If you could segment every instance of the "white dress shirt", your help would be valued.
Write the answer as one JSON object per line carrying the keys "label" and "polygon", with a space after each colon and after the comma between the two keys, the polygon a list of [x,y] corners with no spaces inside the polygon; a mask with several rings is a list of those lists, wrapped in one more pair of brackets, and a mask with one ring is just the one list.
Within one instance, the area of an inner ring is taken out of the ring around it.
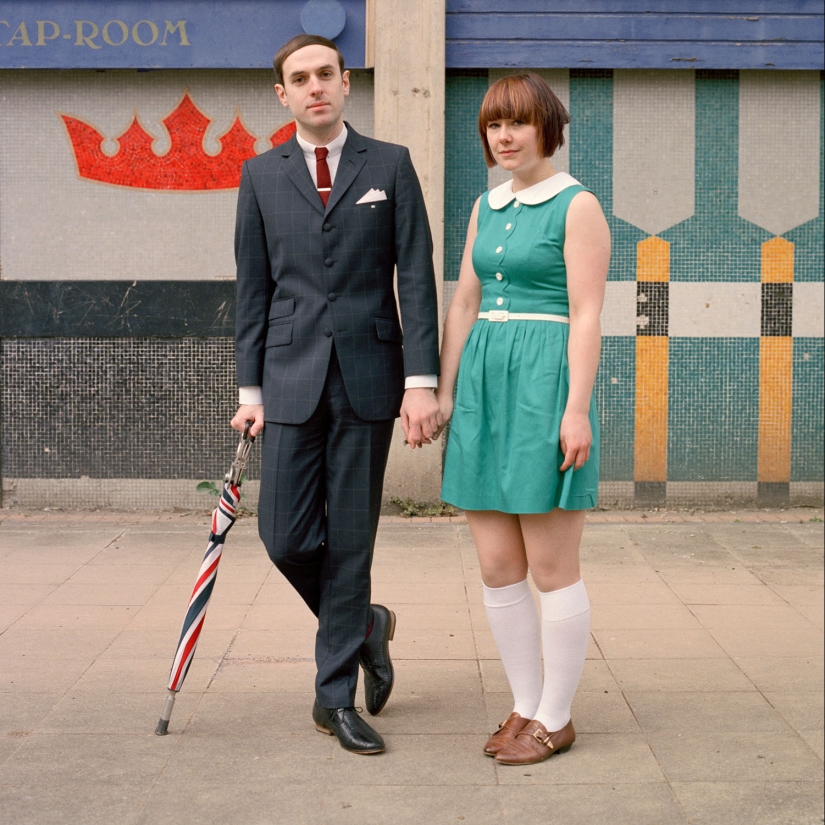
{"label": "white dress shirt", "polygon": [[[345,124],[340,134],[325,146],[328,150],[327,163],[329,168],[331,181],[334,186],[337,170],[348,132]],[[313,182],[317,189],[317,179],[315,146],[296,133],[296,139],[301,149]],[[262,388],[258,386],[239,387],[239,404],[263,404]],[[437,388],[437,375],[421,375],[419,376],[410,376],[405,379],[405,389],[418,388]]]}

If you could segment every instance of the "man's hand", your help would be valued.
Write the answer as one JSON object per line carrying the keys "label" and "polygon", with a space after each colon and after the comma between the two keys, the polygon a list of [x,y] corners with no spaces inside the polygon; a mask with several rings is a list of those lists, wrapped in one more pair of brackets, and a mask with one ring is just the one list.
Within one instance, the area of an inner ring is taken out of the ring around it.
{"label": "man's hand", "polygon": [[240,405],[235,415],[230,422],[233,429],[243,433],[247,421],[251,421],[252,425],[249,431],[249,435],[253,437],[257,436],[264,428],[264,405],[253,404],[255,405]]}
{"label": "man's hand", "polygon": [[400,412],[401,423],[408,444],[413,449],[430,443],[439,431],[443,423],[441,413],[436,399],[434,390],[430,388],[412,388],[406,390],[403,399]]}

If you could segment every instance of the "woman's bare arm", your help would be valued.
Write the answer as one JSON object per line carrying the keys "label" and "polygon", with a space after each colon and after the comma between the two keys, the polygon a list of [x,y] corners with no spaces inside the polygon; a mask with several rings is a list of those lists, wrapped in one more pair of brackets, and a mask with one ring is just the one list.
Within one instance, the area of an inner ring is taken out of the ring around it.
{"label": "woman's bare arm", "polygon": [[600,321],[610,256],[610,235],[608,226],[598,201],[592,193],[582,192],[575,196],[571,202],[567,213],[564,251],[570,312],[570,328],[568,346],[568,359],[570,374],[569,394],[560,432],[561,448],[565,457],[560,469],[565,470],[572,465],[578,470],[589,457],[592,438],[589,415],[591,397],[599,362],[601,336]]}

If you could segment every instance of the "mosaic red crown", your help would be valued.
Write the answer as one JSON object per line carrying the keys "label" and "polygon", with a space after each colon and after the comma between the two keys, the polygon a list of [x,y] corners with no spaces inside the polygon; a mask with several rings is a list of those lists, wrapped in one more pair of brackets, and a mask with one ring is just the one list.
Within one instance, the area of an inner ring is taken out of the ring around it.
{"label": "mosaic red crown", "polygon": [[[136,114],[129,127],[117,138],[120,147],[114,155],[106,155],[101,148],[106,137],[91,125],[69,115],[61,115],[69,136],[80,176],[87,179],[114,185],[141,189],[191,191],[232,189],[239,187],[242,163],[255,155],[256,137],[248,132],[237,116],[228,130],[218,138],[222,150],[216,155],[208,155],[204,149],[203,140],[211,120],[196,107],[188,93],[184,93],[181,103],[163,120],[171,139],[170,150],[159,156],[151,149],[154,138],[143,129]],[[273,147],[285,142],[296,132],[295,122],[291,122],[273,132],[269,139]]]}

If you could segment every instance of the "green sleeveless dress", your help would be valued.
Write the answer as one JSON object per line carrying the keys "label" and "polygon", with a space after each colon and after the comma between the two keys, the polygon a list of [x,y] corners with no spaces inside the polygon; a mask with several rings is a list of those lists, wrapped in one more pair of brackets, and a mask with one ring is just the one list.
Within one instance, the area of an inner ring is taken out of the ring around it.
{"label": "green sleeveless dress", "polygon": [[[589,459],[580,470],[558,471],[564,459],[559,444],[559,431],[568,396],[569,378],[567,351],[569,324],[552,320],[477,320],[462,351],[455,404],[446,451],[441,499],[465,510],[495,510],[510,513],[544,513],[553,509],[578,510],[596,506],[599,474],[599,429],[595,403],[591,399],[590,418],[594,438]],[[538,313],[569,317],[566,271],[563,254],[567,208],[575,195],[587,189],[566,173],[561,173],[513,195],[511,181],[481,196],[477,234],[472,253],[473,266],[482,286],[481,312]]]}

